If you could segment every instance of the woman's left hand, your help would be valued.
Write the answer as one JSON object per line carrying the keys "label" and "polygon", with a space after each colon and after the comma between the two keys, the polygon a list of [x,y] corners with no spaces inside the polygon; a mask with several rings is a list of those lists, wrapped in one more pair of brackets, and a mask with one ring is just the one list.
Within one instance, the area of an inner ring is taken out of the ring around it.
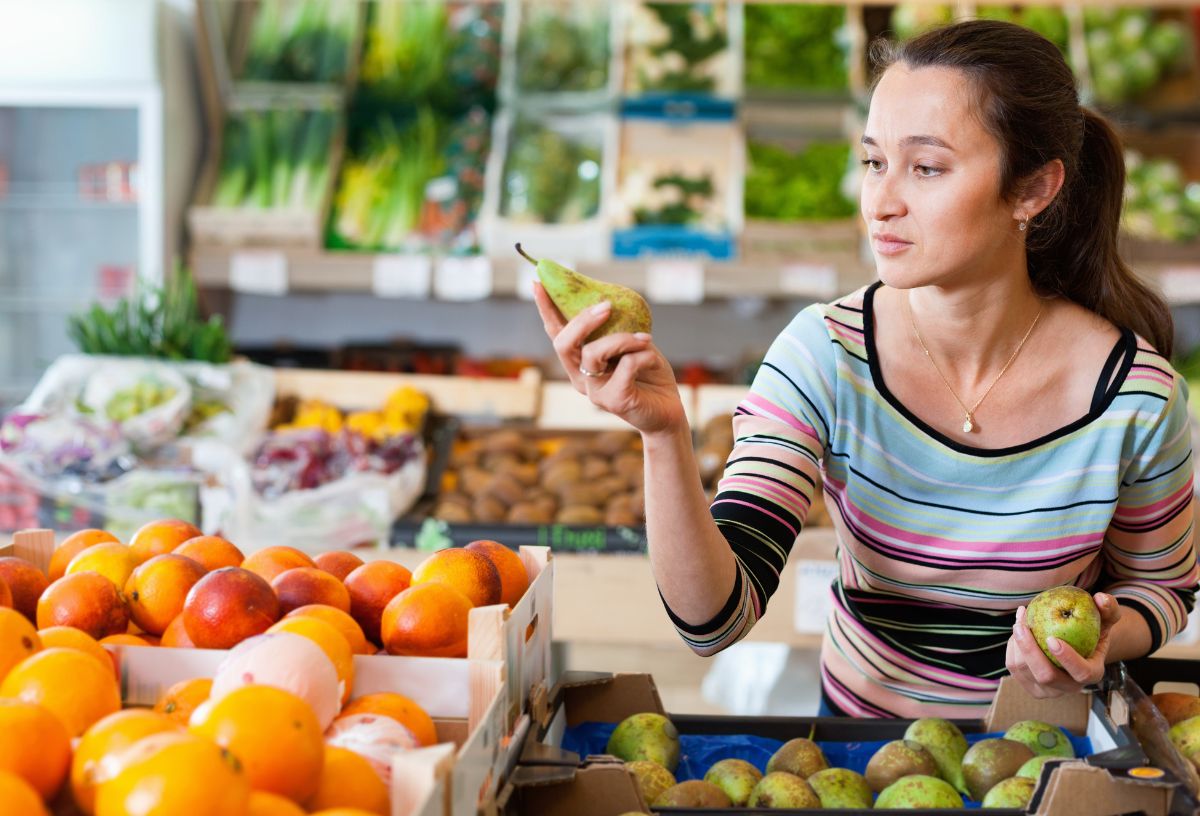
{"label": "woman's left hand", "polygon": [[1018,607],[1013,633],[1007,644],[1006,665],[1009,671],[1034,698],[1047,698],[1080,692],[1083,687],[1097,682],[1104,676],[1112,629],[1122,615],[1115,597],[1104,593],[1097,593],[1093,596],[1101,617],[1100,637],[1095,650],[1090,657],[1084,658],[1070,646],[1057,638],[1049,638],[1047,644],[1051,652],[1063,668],[1056,667],[1043,652],[1025,621],[1025,606]]}

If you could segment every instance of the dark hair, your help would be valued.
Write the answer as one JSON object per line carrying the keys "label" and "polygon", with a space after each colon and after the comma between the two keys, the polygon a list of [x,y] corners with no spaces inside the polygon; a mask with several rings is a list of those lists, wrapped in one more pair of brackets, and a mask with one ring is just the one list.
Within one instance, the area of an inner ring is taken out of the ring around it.
{"label": "dark hair", "polygon": [[1117,326],[1134,330],[1168,358],[1173,347],[1173,320],[1165,300],[1134,274],[1118,253],[1118,234],[1125,180],[1124,154],[1118,137],[1103,117],[1079,105],[1074,76],[1057,47],[1045,38],[1016,24],[975,19],[941,27],[902,43],[873,42],[870,55],[880,71],[897,62],[913,68],[943,67],[961,70],[978,88],[977,108],[982,124],[1002,146],[1001,196],[1014,197],[1031,174],[1057,158],[1065,167],[1065,183],[1053,202],[1029,224],[1027,242],[1028,269],[1032,283],[1041,293],[1061,295],[1095,312]]}

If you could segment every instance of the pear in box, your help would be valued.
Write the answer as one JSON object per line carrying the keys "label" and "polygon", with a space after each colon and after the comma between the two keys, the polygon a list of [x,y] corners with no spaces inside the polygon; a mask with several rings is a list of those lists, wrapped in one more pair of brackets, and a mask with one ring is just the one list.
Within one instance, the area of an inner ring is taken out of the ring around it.
{"label": "pear in box", "polygon": [[951,809],[964,807],[962,797],[949,783],[934,776],[915,774],[898,779],[882,791],[875,803],[875,809]]}
{"label": "pear in box", "polygon": [[1028,720],[1015,723],[1004,734],[1004,738],[1025,744],[1037,756],[1041,755],[1066,758],[1075,758],[1075,752],[1069,739],[1060,728],[1041,721]]}
{"label": "pear in box", "polygon": [[755,787],[763,775],[754,765],[742,759],[728,758],[714,763],[705,774],[704,781],[716,785],[727,795],[735,807],[741,807],[745,805]]}

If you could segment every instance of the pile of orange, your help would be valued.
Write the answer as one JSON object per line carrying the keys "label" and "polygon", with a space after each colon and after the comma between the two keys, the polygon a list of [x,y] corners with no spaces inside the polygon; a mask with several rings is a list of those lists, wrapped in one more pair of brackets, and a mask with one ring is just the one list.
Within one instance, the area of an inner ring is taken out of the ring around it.
{"label": "pile of orange", "polygon": [[369,715],[394,719],[422,746],[439,741],[433,721],[416,703],[398,694],[371,694],[350,701],[355,656],[385,651],[400,655],[466,656],[468,612],[476,606],[518,602],[529,585],[522,559],[504,545],[487,541],[431,554],[413,573],[391,561],[365,562],[350,552],[327,552],[314,559],[293,547],[269,547],[245,557],[234,544],[179,521],[167,520],[144,525],[126,545],[104,530],[83,530],[68,537],[54,552],[46,572],[20,558],[0,557],[0,797],[5,815],[42,814],[69,796],[85,814],[125,814],[125,802],[160,791],[163,812],[275,814],[304,813],[300,808],[341,813],[388,813],[388,789],[367,759],[344,747],[327,746],[309,704],[284,689],[247,685],[210,702],[212,680],[200,678],[171,687],[153,710],[122,710],[115,658],[104,645],[227,648],[260,633],[286,632],[312,639],[330,660],[344,686],[341,717]]}

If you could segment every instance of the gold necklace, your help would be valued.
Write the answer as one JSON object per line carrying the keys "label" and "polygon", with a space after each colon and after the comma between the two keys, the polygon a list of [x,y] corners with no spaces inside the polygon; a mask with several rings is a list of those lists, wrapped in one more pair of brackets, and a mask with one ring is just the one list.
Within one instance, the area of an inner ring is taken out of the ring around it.
{"label": "gold necklace", "polygon": [[910,295],[908,295],[905,302],[912,327],[915,335],[926,356],[956,401],[964,411],[965,419],[962,427],[963,433],[970,433],[976,428],[974,415],[980,405],[1014,361],[1023,346],[1037,324],[1042,312],[1042,306],[1039,306],[1038,312],[1024,335],[1002,368],[982,395],[969,410],[961,400],[933,358],[918,329],[912,312]]}

